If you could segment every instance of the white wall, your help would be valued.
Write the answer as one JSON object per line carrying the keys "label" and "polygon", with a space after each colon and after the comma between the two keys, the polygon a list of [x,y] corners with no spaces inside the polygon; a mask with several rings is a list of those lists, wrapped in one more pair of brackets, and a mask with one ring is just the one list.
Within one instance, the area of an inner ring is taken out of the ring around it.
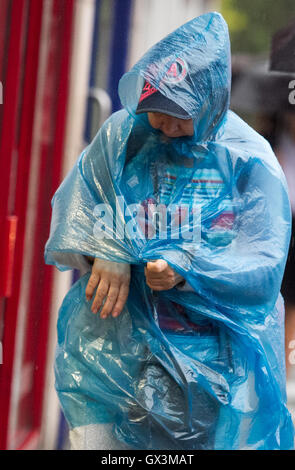
{"label": "white wall", "polygon": [[132,23],[132,31],[130,35],[129,66],[126,68],[129,68],[154,44],[181,25],[186,22],[208,11],[218,11],[220,4],[220,0],[134,0],[134,5]]}
{"label": "white wall", "polygon": [[[71,64],[69,95],[67,114],[67,122],[62,175],[62,180],[72,167],[77,159],[83,147],[83,136],[88,90],[89,72],[91,55],[92,37],[94,13],[94,0],[76,0],[75,7]],[[72,279],[72,271],[59,272],[56,268],[54,278],[53,291],[55,294],[52,300],[48,348],[48,356],[42,426],[42,438],[41,449],[51,450],[55,448],[60,415],[60,410],[58,401],[54,386],[54,376],[53,367],[56,342],[56,324],[58,311],[64,297],[70,288]]]}

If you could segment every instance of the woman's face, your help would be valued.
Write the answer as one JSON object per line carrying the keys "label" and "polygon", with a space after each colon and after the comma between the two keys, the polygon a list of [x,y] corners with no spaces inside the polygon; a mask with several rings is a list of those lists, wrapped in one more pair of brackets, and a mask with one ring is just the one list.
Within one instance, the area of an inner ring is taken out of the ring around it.
{"label": "woman's face", "polygon": [[193,136],[194,132],[193,119],[182,119],[171,116],[163,113],[153,112],[148,112],[148,119],[151,126],[155,129],[159,130],[168,137],[174,137]]}

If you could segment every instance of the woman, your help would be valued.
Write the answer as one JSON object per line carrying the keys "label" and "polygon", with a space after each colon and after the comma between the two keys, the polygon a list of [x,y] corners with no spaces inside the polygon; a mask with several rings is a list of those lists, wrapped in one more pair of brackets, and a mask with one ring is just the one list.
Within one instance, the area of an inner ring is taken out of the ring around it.
{"label": "woman", "polygon": [[227,26],[219,13],[208,13],[187,23],[154,46],[120,81],[119,92],[124,109],[112,115],[105,123],[54,196],[51,232],[46,247],[46,262],[63,270],[82,262],[87,272],[71,289],[64,301],[59,314],[56,362],[56,386],[60,400],[74,437],[106,429],[109,434],[108,449],[112,440],[135,449],[293,449],[293,426],[286,406],[283,334],[283,305],[280,289],[290,235],[290,210],[284,175],[268,143],[229,109],[230,85],[230,50]]}

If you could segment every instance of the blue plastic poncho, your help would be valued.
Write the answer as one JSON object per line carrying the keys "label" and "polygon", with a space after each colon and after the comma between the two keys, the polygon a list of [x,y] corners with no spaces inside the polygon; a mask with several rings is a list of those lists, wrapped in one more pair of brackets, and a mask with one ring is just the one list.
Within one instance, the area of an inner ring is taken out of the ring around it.
{"label": "blue plastic poncho", "polygon": [[[66,255],[90,256],[133,265],[128,299],[120,317],[103,319],[91,312],[91,303],[85,300],[85,290],[90,273],[86,273],[73,286],[65,298],[59,313],[55,370],[57,391],[63,410],[71,428],[92,423],[113,423],[114,437],[136,449],[293,449],[293,425],[286,405],[284,351],[284,309],[280,289],[290,235],[290,209],[284,175],[268,143],[229,109],[231,72],[229,35],[221,14],[209,13],[188,22],[150,49],[136,65],[120,81],[119,92],[124,109],[114,114],[105,122],[93,141],[82,153],[75,166],[54,195],[51,231],[46,247],[46,261],[62,270],[71,268]],[[168,138],[150,126],[146,114],[136,115],[135,110],[145,80],[179,105],[193,117],[194,137]],[[186,279],[185,286],[163,291],[153,291],[145,284],[144,263],[161,258]],[[184,207],[186,211],[183,218],[179,215]]]}

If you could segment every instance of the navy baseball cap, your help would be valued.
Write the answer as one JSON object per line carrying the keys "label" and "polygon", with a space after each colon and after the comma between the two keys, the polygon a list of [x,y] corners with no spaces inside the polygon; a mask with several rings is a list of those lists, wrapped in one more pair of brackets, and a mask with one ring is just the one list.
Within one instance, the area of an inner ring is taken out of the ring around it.
{"label": "navy baseball cap", "polygon": [[136,114],[139,114],[149,112],[158,112],[162,113],[182,119],[191,119],[191,117],[184,109],[174,102],[166,97],[162,94],[154,87],[147,81],[145,81],[138,104],[136,111]]}

